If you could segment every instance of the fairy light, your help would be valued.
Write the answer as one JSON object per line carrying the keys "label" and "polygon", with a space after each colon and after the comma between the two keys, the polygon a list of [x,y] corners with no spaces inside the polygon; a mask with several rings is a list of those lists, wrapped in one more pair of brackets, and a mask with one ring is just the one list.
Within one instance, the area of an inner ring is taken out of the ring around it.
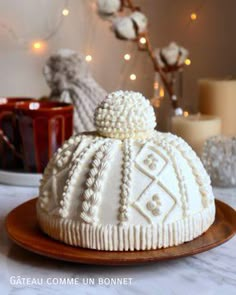
{"label": "fairy light", "polygon": [[32,42],[31,47],[33,52],[37,53],[41,53],[45,51],[46,47],[46,45],[47,45],[45,41],[38,41],[40,40]]}
{"label": "fairy light", "polygon": [[68,16],[69,14],[69,10],[66,8],[62,10],[62,15],[64,16]]}
{"label": "fairy light", "polygon": [[90,55],[86,55],[85,59],[87,62],[91,62],[92,60],[92,56]]}
{"label": "fairy light", "polygon": [[49,39],[50,41],[61,28],[63,24],[64,16],[68,16],[70,12],[68,8],[68,1],[70,0],[63,0],[64,2],[64,6],[65,8],[61,10],[61,12],[59,15],[59,19],[53,28],[43,36],[42,35],[41,40],[47,40],[47,42],[43,41],[38,41],[30,40],[27,38],[22,37],[24,36],[18,36],[17,32],[11,28],[11,26],[7,24],[1,22],[0,25],[0,30],[2,29],[9,35],[13,38],[15,42],[25,49],[26,48],[27,48],[36,53],[42,53],[47,47]]}
{"label": "fairy light", "polygon": [[33,48],[36,50],[38,50],[42,48],[42,43],[39,41],[33,43]]}
{"label": "fairy light", "polygon": [[137,77],[136,76],[135,74],[131,74],[130,76],[130,80],[135,81]]}
{"label": "fairy light", "polygon": [[188,111],[184,111],[183,114],[184,117],[188,117],[189,116],[189,112]]}
{"label": "fairy light", "polygon": [[193,12],[192,14],[191,12],[190,18],[192,21],[196,21],[197,17],[197,14]]}
{"label": "fairy light", "polygon": [[147,41],[145,37],[141,37],[139,40],[139,43],[143,45],[145,45]]}
{"label": "fairy light", "polygon": [[131,59],[131,55],[127,53],[127,54],[124,55],[124,59],[127,61],[129,61]]}
{"label": "fairy light", "polygon": [[191,61],[188,57],[185,61],[185,63],[187,66],[191,65]]}

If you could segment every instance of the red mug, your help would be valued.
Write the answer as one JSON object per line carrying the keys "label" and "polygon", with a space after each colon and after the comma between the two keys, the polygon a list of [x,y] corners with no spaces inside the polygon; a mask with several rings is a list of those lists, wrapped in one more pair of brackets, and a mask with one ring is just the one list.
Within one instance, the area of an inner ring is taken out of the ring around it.
{"label": "red mug", "polygon": [[14,110],[15,129],[16,131],[17,143],[14,147],[18,157],[22,161],[23,167],[15,167],[18,171],[42,173],[50,158],[63,143],[66,140],[73,134],[73,106],[69,104],[57,102],[34,101],[23,101],[15,103]]}
{"label": "red mug", "polygon": [[23,170],[23,162],[17,151],[19,147],[18,145],[19,143],[18,133],[16,129],[15,110],[15,104],[26,101],[33,101],[36,99],[24,97],[0,97],[0,169],[5,170]]}

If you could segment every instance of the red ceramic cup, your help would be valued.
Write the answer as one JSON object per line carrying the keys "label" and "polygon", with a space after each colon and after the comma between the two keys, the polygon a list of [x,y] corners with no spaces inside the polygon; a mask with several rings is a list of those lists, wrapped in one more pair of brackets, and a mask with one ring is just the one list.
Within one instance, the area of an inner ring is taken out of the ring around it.
{"label": "red ceramic cup", "polygon": [[57,102],[36,101],[32,102],[21,102],[15,105],[16,124],[19,135],[19,140],[20,152],[23,158],[24,170],[26,172],[33,172],[42,173],[50,158],[63,143],[63,142],[71,137],[73,130],[73,106],[69,104]]}
{"label": "red ceramic cup", "polygon": [[15,111],[15,105],[22,102],[27,101],[34,101],[34,98],[20,97],[0,97],[0,169],[5,170],[23,170],[23,163],[22,158],[18,156],[19,142],[19,135],[16,128]]}

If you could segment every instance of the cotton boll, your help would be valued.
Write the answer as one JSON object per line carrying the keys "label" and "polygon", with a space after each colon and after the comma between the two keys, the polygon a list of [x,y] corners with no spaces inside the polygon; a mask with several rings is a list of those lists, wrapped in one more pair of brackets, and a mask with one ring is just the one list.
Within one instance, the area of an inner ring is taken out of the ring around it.
{"label": "cotton boll", "polygon": [[59,56],[66,58],[71,56],[77,53],[74,51],[74,50],[66,48],[61,48],[63,49],[59,49],[57,52],[57,55],[61,55]]}
{"label": "cotton boll", "polygon": [[98,11],[103,14],[112,14],[116,12],[120,9],[121,5],[121,1],[119,0],[98,0],[97,3]]}
{"label": "cotton boll", "polygon": [[147,27],[147,19],[145,15],[139,12],[135,12],[130,15],[131,16],[121,17],[117,17],[113,22],[113,26],[115,31],[118,36],[118,37],[131,40],[136,39],[138,34],[146,31]]}
{"label": "cotton boll", "polygon": [[136,24],[138,29],[138,33],[142,33],[146,31],[148,22],[147,17],[142,13],[137,11],[133,13],[130,16],[130,17],[135,23]]}
{"label": "cotton boll", "polygon": [[175,109],[175,115],[178,116],[182,116],[183,115],[183,111],[182,108],[179,107]]}
{"label": "cotton boll", "polygon": [[113,26],[115,33],[116,31],[117,36],[124,39],[128,39],[132,40],[136,38],[136,33],[133,21],[132,20],[130,17],[118,17],[120,18],[116,18],[113,22]]}
{"label": "cotton boll", "polygon": [[167,71],[175,71],[179,68],[184,66],[185,61],[189,53],[188,50],[180,46],[176,43],[172,41],[169,45],[161,49],[160,48],[156,49],[154,53],[159,66]]}
{"label": "cotton boll", "polygon": [[173,66],[171,65],[175,65],[178,59],[179,55],[179,48],[177,44],[173,42],[168,46],[166,47],[161,50],[161,53],[166,61],[168,65]]}

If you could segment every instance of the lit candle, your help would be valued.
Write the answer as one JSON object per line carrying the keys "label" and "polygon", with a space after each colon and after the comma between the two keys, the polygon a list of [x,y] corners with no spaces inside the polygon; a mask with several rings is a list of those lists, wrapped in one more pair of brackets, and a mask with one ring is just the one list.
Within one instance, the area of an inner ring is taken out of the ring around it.
{"label": "lit candle", "polygon": [[216,116],[197,114],[195,115],[181,116],[177,116],[172,118],[171,127],[172,133],[173,133],[183,138],[195,151],[199,156],[201,155],[204,142],[210,137],[221,134],[221,119]]}
{"label": "lit candle", "polygon": [[227,136],[236,136],[236,113],[235,115],[236,107],[236,80],[211,80],[205,79],[199,81],[199,102],[200,112],[206,114],[219,116],[222,120],[222,133]]}

